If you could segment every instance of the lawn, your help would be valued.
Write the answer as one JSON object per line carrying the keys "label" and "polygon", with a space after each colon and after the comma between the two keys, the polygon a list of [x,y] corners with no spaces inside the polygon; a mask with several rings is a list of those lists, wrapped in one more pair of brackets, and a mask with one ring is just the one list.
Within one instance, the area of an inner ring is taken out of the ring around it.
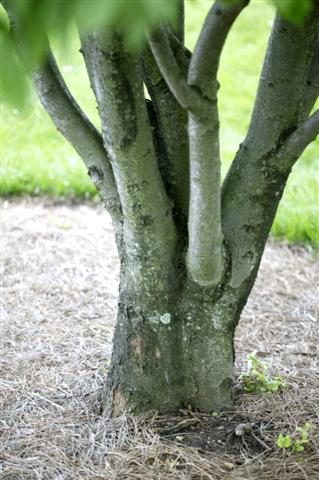
{"label": "lawn", "polygon": [[[33,95],[23,113],[8,105],[1,105],[1,195],[46,194],[62,197],[74,197],[91,198],[95,196],[95,188],[91,183],[84,167],[74,150],[68,145],[57,131],[35,97]],[[221,88],[219,97],[221,125],[223,172],[225,172],[246,132],[252,108],[265,49],[271,26],[274,10],[266,1],[257,1],[244,11],[232,31],[223,55],[219,77]],[[319,164],[319,139],[309,146],[292,173],[272,230],[273,236],[286,238],[291,242],[309,243],[319,248],[319,180],[317,175]],[[90,89],[75,34],[70,34],[68,41],[69,47],[66,52],[61,42],[54,42],[54,49],[63,74],[72,91],[80,104],[94,122],[98,125],[98,118],[92,93]],[[187,1],[187,43],[189,47],[193,46],[203,19],[211,1],[202,0],[197,2]]]}

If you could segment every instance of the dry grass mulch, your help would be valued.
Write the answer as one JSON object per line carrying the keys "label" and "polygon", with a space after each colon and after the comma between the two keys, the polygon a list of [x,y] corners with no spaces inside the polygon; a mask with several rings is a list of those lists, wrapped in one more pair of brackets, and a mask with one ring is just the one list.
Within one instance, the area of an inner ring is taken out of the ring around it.
{"label": "dry grass mulch", "polygon": [[[269,241],[257,282],[243,315],[236,336],[237,363],[240,371],[246,354],[254,351],[270,364],[272,370],[284,376],[289,387],[279,394],[265,395],[238,394],[233,412],[224,412],[215,419],[186,412],[174,420],[150,414],[140,418],[122,417],[110,421],[100,416],[98,400],[109,365],[117,297],[118,263],[110,221],[101,207],[55,205],[47,201],[4,201],[2,209],[2,252],[1,341],[2,361],[0,413],[1,417],[0,478],[7,480],[137,479],[294,480],[319,480],[319,394],[318,363],[319,273],[318,260],[306,250]],[[174,427],[174,435],[161,435],[161,425],[200,422],[203,429],[225,419],[244,419],[252,428],[252,432],[237,439],[237,448],[231,453],[184,446],[184,439],[193,431]],[[276,440],[279,433],[291,434],[307,421],[314,425],[304,452],[297,455],[277,449]],[[251,444],[251,435],[257,438]]]}

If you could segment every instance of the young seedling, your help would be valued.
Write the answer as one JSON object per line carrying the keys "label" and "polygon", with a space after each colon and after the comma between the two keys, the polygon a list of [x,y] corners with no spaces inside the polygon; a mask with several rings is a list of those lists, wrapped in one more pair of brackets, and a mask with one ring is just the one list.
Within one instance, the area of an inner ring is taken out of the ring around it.
{"label": "young seedling", "polygon": [[289,450],[298,453],[303,452],[306,444],[310,443],[309,436],[309,432],[313,427],[312,423],[307,422],[301,427],[296,427],[295,432],[291,435],[284,435],[280,433],[277,439],[277,444],[278,448],[285,450]]}
{"label": "young seedling", "polygon": [[240,375],[240,379],[242,380],[244,389],[246,392],[255,393],[271,393],[276,392],[280,390],[285,387],[285,385],[281,377],[279,376],[270,377],[268,373],[268,368],[267,364],[263,362],[257,357],[253,354],[249,354],[247,357],[249,362],[249,369],[248,373]]}
{"label": "young seedling", "polygon": [[280,433],[277,439],[277,444],[278,448],[283,449],[287,449],[291,447],[292,445],[292,437],[289,435],[284,435],[281,433]]}

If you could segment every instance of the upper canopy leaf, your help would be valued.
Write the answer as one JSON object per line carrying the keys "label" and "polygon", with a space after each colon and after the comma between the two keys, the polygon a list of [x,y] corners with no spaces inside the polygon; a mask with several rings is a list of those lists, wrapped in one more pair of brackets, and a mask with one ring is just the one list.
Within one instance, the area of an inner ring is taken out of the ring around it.
{"label": "upper canopy leaf", "polygon": [[[174,23],[177,19],[179,0],[53,0],[0,0],[5,8],[15,13],[23,27],[23,34],[28,38],[28,51],[24,59],[24,67],[28,73],[43,60],[47,45],[47,35],[53,35],[64,36],[71,22],[75,20],[83,30],[108,25],[118,30],[123,36],[127,44],[133,48],[138,46],[144,38],[145,29],[152,29],[164,20]],[[9,22],[4,10],[0,5],[0,35],[1,97],[16,102],[23,99],[25,95],[27,82],[18,63],[13,40],[8,26]],[[312,7],[317,0],[271,0],[281,14],[291,21],[298,23],[302,22],[311,11]],[[239,0],[223,0],[225,4],[234,4]]]}

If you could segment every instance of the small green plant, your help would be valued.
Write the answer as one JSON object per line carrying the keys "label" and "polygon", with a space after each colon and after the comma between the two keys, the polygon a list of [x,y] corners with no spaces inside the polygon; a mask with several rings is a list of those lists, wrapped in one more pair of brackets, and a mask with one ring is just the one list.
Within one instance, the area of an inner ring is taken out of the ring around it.
{"label": "small green plant", "polygon": [[281,433],[280,433],[277,439],[277,444],[278,448],[283,449],[287,449],[291,447],[292,445],[292,437],[289,435],[284,435]]}
{"label": "small green plant", "polygon": [[278,448],[286,450],[288,449],[293,451],[297,453],[303,452],[305,448],[305,444],[309,444],[309,432],[313,427],[312,423],[307,422],[301,427],[296,427],[295,432],[291,435],[283,435],[281,432],[277,438],[277,444]]}
{"label": "small green plant", "polygon": [[242,380],[244,389],[246,392],[255,393],[269,393],[276,392],[285,387],[285,385],[281,377],[278,376],[270,377],[268,373],[268,367],[266,363],[262,362],[259,358],[252,354],[250,354],[247,356],[249,363],[249,369],[248,373],[240,375],[240,379]]}
{"label": "small green plant", "polygon": [[297,452],[302,452],[304,449],[304,444],[310,443],[309,442],[309,432],[313,427],[312,423],[306,422],[303,427],[297,427],[296,429],[296,433],[300,436],[295,440],[294,445],[294,450]]}

